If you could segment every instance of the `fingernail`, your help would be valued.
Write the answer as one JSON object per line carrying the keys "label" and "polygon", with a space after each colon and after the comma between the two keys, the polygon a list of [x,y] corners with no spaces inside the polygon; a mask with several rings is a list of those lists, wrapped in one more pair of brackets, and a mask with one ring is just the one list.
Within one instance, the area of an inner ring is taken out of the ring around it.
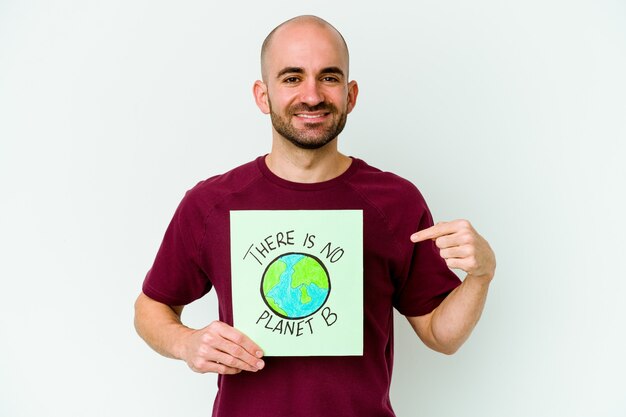
{"label": "fingernail", "polygon": [[263,369],[264,365],[264,362],[262,361],[260,361],[256,363],[256,367],[259,369]]}
{"label": "fingernail", "polygon": [[256,354],[257,357],[259,358],[263,357],[263,352],[261,351],[257,351]]}

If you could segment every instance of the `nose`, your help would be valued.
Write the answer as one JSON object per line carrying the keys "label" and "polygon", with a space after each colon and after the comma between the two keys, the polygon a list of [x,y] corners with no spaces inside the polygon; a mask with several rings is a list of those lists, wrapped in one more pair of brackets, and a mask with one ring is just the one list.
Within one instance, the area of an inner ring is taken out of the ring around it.
{"label": "nose", "polygon": [[311,107],[319,104],[324,101],[324,96],[317,80],[311,78],[307,80],[301,84],[301,101]]}

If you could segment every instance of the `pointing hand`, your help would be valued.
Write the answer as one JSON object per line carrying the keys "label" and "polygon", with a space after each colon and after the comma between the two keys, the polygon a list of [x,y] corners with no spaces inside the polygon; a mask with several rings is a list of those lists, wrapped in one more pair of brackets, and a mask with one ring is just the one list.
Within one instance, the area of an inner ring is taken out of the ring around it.
{"label": "pointing hand", "polygon": [[460,269],[473,276],[482,277],[491,280],[495,273],[496,262],[494,253],[486,240],[480,236],[467,220],[457,220],[449,222],[441,222],[429,228],[416,232],[409,238],[415,243],[430,239],[434,240],[436,245],[440,250],[440,255],[445,261],[449,268]]}

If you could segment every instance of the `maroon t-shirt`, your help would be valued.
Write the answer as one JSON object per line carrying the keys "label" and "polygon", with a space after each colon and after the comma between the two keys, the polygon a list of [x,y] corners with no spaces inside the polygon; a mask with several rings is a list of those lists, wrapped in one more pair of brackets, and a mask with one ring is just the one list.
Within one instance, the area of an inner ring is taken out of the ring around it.
{"label": "maroon t-shirt", "polygon": [[356,157],[347,171],[332,180],[310,184],[289,182],[274,175],[266,166],[264,156],[221,175],[207,179],[188,191],[174,214],[154,263],[143,284],[143,291],[150,298],[169,305],[185,305],[203,296],[213,287],[218,294],[220,321],[233,325],[232,315],[229,214],[231,210],[324,210],[355,209],[363,211],[364,305],[364,356],[336,357],[266,357],[264,370],[218,377],[218,390],[213,413],[214,417],[327,417],[334,416],[385,417],[394,416],[389,397],[393,360],[393,307],[406,316],[418,316],[431,312],[460,281],[446,265],[432,241],[413,244],[409,238],[412,233],[433,225],[432,218],[423,197],[411,183],[393,174],[375,169]]}

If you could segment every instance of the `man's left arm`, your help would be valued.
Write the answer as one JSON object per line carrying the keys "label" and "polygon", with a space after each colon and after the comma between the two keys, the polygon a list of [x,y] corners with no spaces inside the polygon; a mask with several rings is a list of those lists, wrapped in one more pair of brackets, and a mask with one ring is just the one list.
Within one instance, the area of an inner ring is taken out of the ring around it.
{"label": "man's left arm", "polygon": [[406,317],[422,341],[432,349],[445,354],[454,354],[467,339],[481,316],[487,295],[489,285],[494,276],[496,263],[494,253],[485,239],[477,233],[469,222],[465,220],[458,220],[450,222],[442,222],[413,234],[410,239],[415,243],[430,239],[434,240],[436,245],[440,250],[440,254],[450,268],[463,270],[468,274],[463,282],[445,298],[441,304],[430,313],[422,316],[412,317]]}

